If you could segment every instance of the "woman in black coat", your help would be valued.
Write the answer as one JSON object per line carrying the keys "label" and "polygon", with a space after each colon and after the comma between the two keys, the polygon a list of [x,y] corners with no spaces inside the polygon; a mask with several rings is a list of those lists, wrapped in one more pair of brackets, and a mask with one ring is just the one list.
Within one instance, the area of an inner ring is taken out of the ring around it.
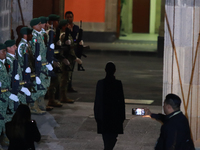
{"label": "woman in black coat", "polygon": [[95,119],[97,123],[97,132],[102,135],[104,143],[104,149],[107,150],[112,150],[114,147],[117,140],[116,137],[117,139],[118,134],[123,134],[123,123],[125,119],[125,106],[123,90],[122,84],[120,80],[116,80],[114,74],[116,70],[114,63],[110,62],[108,62],[105,69],[106,73],[106,77],[103,79],[98,81],[96,88],[96,94],[94,107],[94,111]]}
{"label": "woman in black coat", "polygon": [[37,123],[33,120],[31,120],[31,115],[29,107],[26,105],[23,104],[19,105],[16,112],[13,117],[11,121],[6,123],[6,134],[9,140],[9,145],[8,150],[35,150],[34,142],[39,142],[41,138],[41,136],[36,124]]}

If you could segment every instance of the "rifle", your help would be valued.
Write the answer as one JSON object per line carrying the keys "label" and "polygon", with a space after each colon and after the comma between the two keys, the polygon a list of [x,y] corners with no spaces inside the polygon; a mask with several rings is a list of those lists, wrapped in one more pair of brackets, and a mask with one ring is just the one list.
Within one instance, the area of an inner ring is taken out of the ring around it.
{"label": "rifle", "polygon": [[[23,74],[23,80],[27,83],[23,86],[29,89],[31,89],[31,92],[36,92],[36,91],[33,86],[35,86],[31,81],[31,73],[30,72],[26,72],[26,70],[29,66],[28,63],[29,59],[28,61],[28,55],[27,50],[24,54],[24,59]],[[32,98],[30,97],[32,96],[27,96],[26,94],[26,102],[29,103],[33,103],[34,102]]]}
{"label": "rifle", "polygon": [[[16,49],[15,54],[16,58],[14,59],[13,64],[13,70],[11,80],[11,86],[12,88],[11,93],[17,95],[19,91],[18,88],[20,84],[18,79],[17,81],[15,78],[15,76],[19,73],[17,72],[18,68],[18,62],[17,55],[17,51]],[[14,101],[14,110],[16,111],[18,107],[19,103]]]}
{"label": "rifle", "polygon": [[[70,49],[71,49],[69,44],[68,46],[65,42],[69,40],[69,35],[71,34],[71,30],[68,28],[65,29],[65,35],[64,40],[63,44],[64,43],[62,47],[64,57],[67,58],[69,54]],[[72,71],[71,67],[67,65],[65,65],[66,70],[71,71]]]}
{"label": "rifle", "polygon": [[78,35],[78,39],[76,40],[78,47],[77,45],[78,50],[77,48],[77,54],[76,54],[78,58],[81,58],[81,56],[88,57],[84,54],[83,53],[83,45],[81,45],[79,44],[82,39],[83,35],[82,23],[82,19],[80,22],[79,32]]}
{"label": "rifle", "polygon": [[[39,43],[36,42],[35,47],[35,76],[40,77],[40,73],[42,73],[46,75],[47,77],[47,74],[45,72],[41,71],[41,68],[42,66],[48,64],[46,63],[41,63],[41,60],[37,60],[37,59],[39,55],[40,47]],[[41,84],[38,85],[37,83],[37,90],[45,90],[44,86]]]}
{"label": "rifle", "polygon": [[[47,49],[47,53],[46,58],[48,63],[52,63],[54,61],[58,62],[58,61],[55,57],[54,59],[54,54],[58,54],[59,52],[59,50],[54,50],[55,46],[54,48],[55,45],[53,45],[54,36],[54,32],[55,31],[51,30],[49,32],[49,40]],[[54,72],[52,71],[48,71],[48,75],[54,77],[52,76],[56,76]],[[58,68],[56,68],[56,72],[60,72],[62,71]],[[58,38],[56,34],[56,38],[55,41],[58,41],[57,37]]]}
{"label": "rifle", "polygon": [[[80,22],[80,26],[78,35],[78,39],[76,40],[77,44],[77,48],[76,53],[77,57],[81,59],[81,56],[88,57],[84,54],[83,53],[83,45],[81,45],[79,44],[82,39],[83,34],[82,25],[82,19]],[[78,71],[85,71],[85,70],[82,65],[83,64],[78,64]]]}

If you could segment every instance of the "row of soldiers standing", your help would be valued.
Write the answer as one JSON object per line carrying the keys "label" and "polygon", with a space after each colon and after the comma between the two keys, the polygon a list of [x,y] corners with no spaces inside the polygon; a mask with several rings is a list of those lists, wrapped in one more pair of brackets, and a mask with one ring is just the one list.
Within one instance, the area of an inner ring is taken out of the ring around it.
{"label": "row of soldiers standing", "polygon": [[[59,23],[59,16],[52,14],[47,17],[41,17],[32,19],[30,23],[31,28],[23,27],[20,31],[22,38],[17,48],[16,44],[14,40],[7,40],[4,44],[0,43],[0,101],[0,133],[5,131],[5,123],[10,121],[18,105],[21,103],[29,105],[32,113],[39,114],[44,114],[46,110],[44,100],[45,94],[47,93],[49,99],[48,106],[61,107],[63,103],[73,103],[74,100],[67,98],[67,90],[73,70],[75,61],[81,66],[82,62],[76,55],[74,49],[76,45],[75,41],[71,35],[72,31],[69,26],[69,20],[61,20]],[[54,99],[57,87],[59,88],[60,101]],[[80,45],[84,42],[79,41],[78,45]]]}

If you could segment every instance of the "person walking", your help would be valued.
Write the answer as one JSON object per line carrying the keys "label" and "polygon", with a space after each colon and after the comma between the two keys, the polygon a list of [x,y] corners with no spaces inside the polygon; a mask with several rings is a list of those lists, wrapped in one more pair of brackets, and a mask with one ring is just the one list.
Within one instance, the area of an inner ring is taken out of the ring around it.
{"label": "person walking", "polygon": [[121,81],[116,79],[115,78],[114,74],[116,70],[115,64],[112,62],[108,62],[106,65],[105,69],[106,73],[106,77],[103,79],[98,81],[97,84],[96,89],[96,93],[94,107],[94,113],[95,119],[97,123],[97,133],[102,135],[103,140],[104,144],[104,150],[113,150],[114,147],[117,141],[118,134],[123,134],[123,123],[126,117],[125,116],[125,103],[124,98],[123,87]]}

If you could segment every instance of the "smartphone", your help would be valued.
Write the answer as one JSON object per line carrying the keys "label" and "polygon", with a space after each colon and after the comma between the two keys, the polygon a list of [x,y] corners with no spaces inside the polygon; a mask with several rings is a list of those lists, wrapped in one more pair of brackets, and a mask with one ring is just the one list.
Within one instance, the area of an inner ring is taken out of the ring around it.
{"label": "smartphone", "polygon": [[142,108],[132,108],[132,114],[135,115],[145,115],[145,110]]}

